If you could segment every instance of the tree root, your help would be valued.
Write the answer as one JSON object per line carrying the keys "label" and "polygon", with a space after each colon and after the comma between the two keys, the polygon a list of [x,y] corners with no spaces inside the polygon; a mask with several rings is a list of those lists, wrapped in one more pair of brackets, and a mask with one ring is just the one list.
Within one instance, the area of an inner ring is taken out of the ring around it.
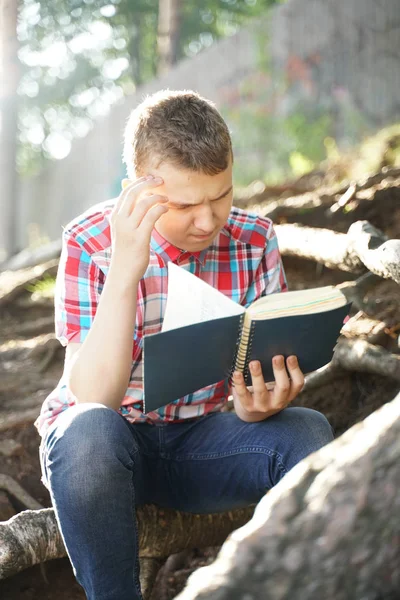
{"label": "tree root", "polygon": [[[164,561],[170,555],[188,548],[198,548],[221,545],[230,532],[246,523],[253,514],[254,506],[222,513],[203,515],[180,512],[168,509],[162,509],[152,505],[137,507],[137,515],[139,535],[139,554],[141,558],[161,559]],[[8,577],[22,570],[45,561],[66,556],[65,548],[56,521],[53,508],[38,510],[26,510],[16,515],[9,520],[0,524],[0,545],[2,549],[0,556],[0,579]]]}
{"label": "tree root", "polygon": [[34,510],[38,510],[43,509],[43,506],[39,503],[27,492],[22,488],[22,486],[11,477],[4,474],[0,474],[0,489],[5,491],[16,499],[24,506],[28,509]]}
{"label": "tree root", "polygon": [[54,331],[54,315],[49,317],[44,317],[36,320],[32,322],[30,321],[25,322],[13,328],[13,336],[32,337],[37,336],[45,333],[49,331]]}
{"label": "tree root", "polygon": [[295,224],[275,225],[281,255],[295,256],[310,259],[323,264],[327,267],[360,274],[368,270],[380,277],[391,279],[400,284],[400,240],[387,240],[386,236],[367,221],[358,221],[351,225],[347,234],[338,233],[329,229],[306,227]]}
{"label": "tree root", "polygon": [[46,276],[55,276],[58,268],[58,260],[53,260],[46,263],[21,272],[12,273],[8,271],[0,273],[0,290],[5,290],[0,293],[0,309],[3,309],[13,303],[19,295],[27,292],[27,286],[34,284],[42,278]]}
{"label": "tree root", "polygon": [[33,408],[22,411],[6,413],[0,413],[0,433],[12,429],[20,428],[26,426],[31,425],[35,421],[39,414],[41,408]]}
{"label": "tree root", "polygon": [[393,378],[400,382],[400,355],[390,353],[383,348],[373,345],[362,339],[357,339],[351,340],[347,339],[339,342],[335,349],[332,361],[333,365],[349,371],[367,372]]}
{"label": "tree root", "polygon": [[140,558],[140,582],[141,590],[144,600],[149,599],[155,583],[158,573],[165,562],[166,558]]}
{"label": "tree root", "polygon": [[28,354],[28,358],[32,359],[39,359],[39,364],[37,370],[42,373],[46,371],[56,358],[58,358],[59,354],[64,352],[64,350],[60,343],[55,337],[54,335],[50,335],[45,341],[41,343],[36,345]]}

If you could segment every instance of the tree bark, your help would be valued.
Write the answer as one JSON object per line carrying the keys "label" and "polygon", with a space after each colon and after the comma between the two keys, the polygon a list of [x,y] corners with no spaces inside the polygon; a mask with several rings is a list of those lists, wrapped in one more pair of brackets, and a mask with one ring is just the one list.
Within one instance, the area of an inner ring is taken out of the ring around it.
{"label": "tree bark", "polygon": [[260,598],[271,600],[379,600],[395,600],[400,597],[400,498],[398,492],[400,484],[400,393],[395,399],[349,430],[342,436],[298,464],[260,502],[251,521],[228,538],[214,564],[200,569],[191,576],[186,587],[176,600],[256,600]]}
{"label": "tree bark", "polygon": [[0,265],[9,256],[15,253],[17,248],[16,232],[17,222],[17,185],[16,162],[17,128],[17,118],[18,114],[17,101],[17,88],[20,76],[20,66],[18,58],[18,41],[16,32],[18,13],[18,0],[0,0],[0,79],[1,83],[0,92],[0,170],[2,183],[0,194]]}

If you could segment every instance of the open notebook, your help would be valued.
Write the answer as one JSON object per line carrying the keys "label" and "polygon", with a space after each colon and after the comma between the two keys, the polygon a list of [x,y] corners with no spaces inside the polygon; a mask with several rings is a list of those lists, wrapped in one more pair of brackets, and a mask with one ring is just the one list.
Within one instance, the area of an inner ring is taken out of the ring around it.
{"label": "open notebook", "polygon": [[345,318],[349,313],[350,305],[341,291],[332,286],[269,295],[256,301],[246,309],[186,270],[168,262],[168,294],[162,332],[144,338],[144,412],[149,412],[214,383],[230,377],[235,369],[243,371],[247,385],[252,385],[247,366],[252,359],[260,360],[265,381],[273,381],[272,358],[276,355],[297,355],[302,372],[307,373],[321,367],[331,360],[334,348]]}

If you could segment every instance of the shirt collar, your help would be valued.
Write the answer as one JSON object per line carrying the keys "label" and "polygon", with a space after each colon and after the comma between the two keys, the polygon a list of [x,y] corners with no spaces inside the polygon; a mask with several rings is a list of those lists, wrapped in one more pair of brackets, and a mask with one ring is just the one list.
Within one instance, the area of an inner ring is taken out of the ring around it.
{"label": "shirt collar", "polygon": [[175,262],[184,255],[192,256],[204,267],[206,257],[209,247],[197,252],[190,252],[180,249],[169,242],[154,228],[151,236],[150,247],[157,256],[161,267],[165,266],[170,261]]}

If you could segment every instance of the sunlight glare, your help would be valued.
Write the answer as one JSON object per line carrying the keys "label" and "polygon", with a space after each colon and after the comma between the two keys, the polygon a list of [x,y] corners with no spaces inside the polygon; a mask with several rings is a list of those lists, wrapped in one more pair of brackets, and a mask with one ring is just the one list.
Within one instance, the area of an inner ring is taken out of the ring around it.
{"label": "sunlight glare", "polygon": [[110,4],[101,7],[100,12],[102,16],[107,17],[113,17],[116,13],[116,8],[114,5]]}
{"label": "sunlight glare", "polygon": [[46,139],[43,144],[44,149],[50,154],[53,159],[59,160],[64,159],[70,153],[71,149],[71,141],[69,140],[60,133],[56,132],[52,132]]}

